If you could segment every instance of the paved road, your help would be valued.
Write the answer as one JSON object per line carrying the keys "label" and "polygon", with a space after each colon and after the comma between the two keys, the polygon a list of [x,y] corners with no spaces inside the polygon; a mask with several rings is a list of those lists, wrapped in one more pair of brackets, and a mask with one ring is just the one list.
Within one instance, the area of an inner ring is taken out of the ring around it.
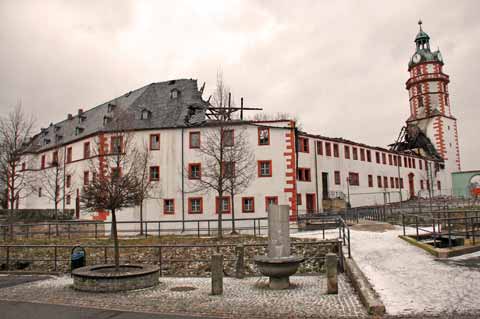
{"label": "paved road", "polygon": [[205,317],[194,317],[178,315],[170,315],[150,314],[97,309],[45,304],[40,304],[24,302],[8,301],[0,301],[0,319],[29,319],[33,318],[38,319],[107,319],[161,319],[194,319],[207,318]]}

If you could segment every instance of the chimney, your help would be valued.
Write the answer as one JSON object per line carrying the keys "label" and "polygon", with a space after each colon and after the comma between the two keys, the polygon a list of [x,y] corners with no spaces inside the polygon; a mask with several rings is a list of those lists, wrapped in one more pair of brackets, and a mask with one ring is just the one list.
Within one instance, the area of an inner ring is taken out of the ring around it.
{"label": "chimney", "polygon": [[80,117],[83,113],[83,109],[78,109],[78,114]]}
{"label": "chimney", "polygon": [[67,118],[69,120],[71,120],[73,117],[71,113],[68,113]]}

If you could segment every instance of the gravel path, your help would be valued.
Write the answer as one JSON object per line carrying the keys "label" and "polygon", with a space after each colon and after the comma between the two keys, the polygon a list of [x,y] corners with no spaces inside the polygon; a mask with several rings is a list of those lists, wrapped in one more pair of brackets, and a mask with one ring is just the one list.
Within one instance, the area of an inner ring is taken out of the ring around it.
{"label": "gravel path", "polygon": [[[264,277],[249,277],[241,280],[230,278],[224,278],[224,296],[210,296],[210,278],[173,278],[161,277],[159,287],[123,293],[108,294],[110,293],[95,294],[75,291],[71,288],[72,279],[68,277],[62,277],[0,289],[0,300],[28,300],[34,302],[122,310],[163,313],[190,314],[231,318],[368,318],[366,312],[345,276],[339,275],[339,295],[326,295],[326,278],[322,276],[291,276],[291,281],[295,288],[281,291],[272,291],[264,288],[268,283],[268,279]],[[185,287],[193,287],[194,290],[186,291]],[[171,291],[175,288],[180,291]]]}
{"label": "gravel path", "polygon": [[[396,226],[392,229],[383,231],[375,231],[351,230],[352,256],[379,294],[389,315],[402,316],[406,315],[443,316],[460,317],[459,313],[465,314],[480,313],[480,268],[462,266],[457,263],[440,261],[426,252],[398,238],[402,231],[401,227]],[[312,231],[308,237],[305,233],[302,237],[318,238],[319,234]],[[476,257],[479,253],[457,259],[463,260],[472,257]]]}

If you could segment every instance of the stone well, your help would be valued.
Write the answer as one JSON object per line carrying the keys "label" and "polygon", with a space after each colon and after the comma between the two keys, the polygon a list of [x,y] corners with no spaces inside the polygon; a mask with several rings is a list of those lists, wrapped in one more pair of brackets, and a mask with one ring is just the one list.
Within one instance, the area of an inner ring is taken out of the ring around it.
{"label": "stone well", "polygon": [[152,265],[134,264],[120,265],[120,271],[116,272],[114,264],[101,264],[103,265],[87,266],[76,269],[71,273],[74,281],[73,288],[80,291],[97,292],[114,292],[132,290],[146,288],[154,286],[159,283],[159,267]]}

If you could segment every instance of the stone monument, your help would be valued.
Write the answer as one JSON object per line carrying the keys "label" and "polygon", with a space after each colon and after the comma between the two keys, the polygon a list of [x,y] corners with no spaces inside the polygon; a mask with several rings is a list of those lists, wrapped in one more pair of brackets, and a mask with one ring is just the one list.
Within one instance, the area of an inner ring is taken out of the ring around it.
{"label": "stone monument", "polygon": [[254,260],[261,273],[270,278],[269,287],[276,290],[290,288],[289,276],[293,275],[297,271],[299,264],[305,260],[302,256],[291,256],[289,229],[289,205],[270,205],[268,211],[268,252],[267,256],[255,256]]}

